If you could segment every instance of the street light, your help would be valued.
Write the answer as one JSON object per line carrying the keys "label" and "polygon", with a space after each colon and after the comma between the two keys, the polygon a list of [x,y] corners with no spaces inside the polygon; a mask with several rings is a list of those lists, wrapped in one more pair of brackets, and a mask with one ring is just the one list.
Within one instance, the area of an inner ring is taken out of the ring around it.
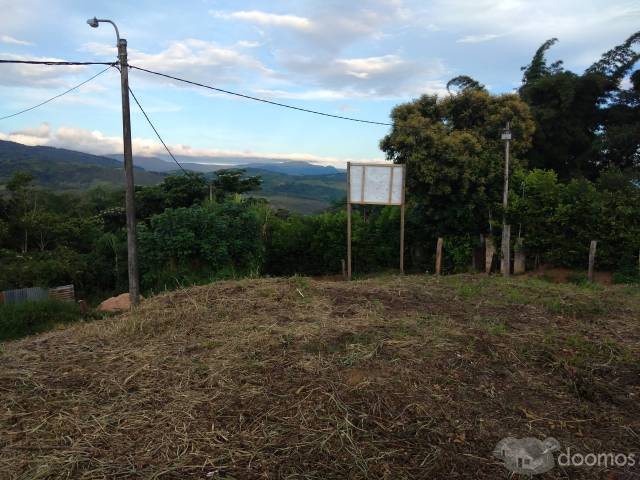
{"label": "street light", "polygon": [[127,230],[128,264],[129,295],[131,305],[138,305],[140,295],[137,256],[136,233],[136,222],[134,200],[134,178],[132,153],[128,76],[127,47],[127,39],[121,39],[116,25],[113,21],[106,19],[99,19],[95,17],[87,20],[87,24],[94,28],[98,28],[100,23],[109,23],[114,27],[117,39],[117,45],[121,79],[122,114],[123,126],[124,165],[126,180],[126,216]]}
{"label": "street light", "polygon": [[106,19],[98,19],[95,17],[87,20],[87,24],[92,27],[94,28],[98,28],[100,22],[101,23],[109,23],[114,27],[117,39],[119,45],[120,41],[119,31],[116,25],[113,21]]}
{"label": "street light", "polygon": [[501,249],[501,272],[504,277],[509,277],[510,273],[510,225],[507,224],[507,218],[506,214],[508,205],[509,175],[509,165],[510,143],[512,136],[510,129],[510,123],[507,121],[506,126],[501,135],[501,139],[505,142],[505,163],[504,180],[503,203],[503,223]]}

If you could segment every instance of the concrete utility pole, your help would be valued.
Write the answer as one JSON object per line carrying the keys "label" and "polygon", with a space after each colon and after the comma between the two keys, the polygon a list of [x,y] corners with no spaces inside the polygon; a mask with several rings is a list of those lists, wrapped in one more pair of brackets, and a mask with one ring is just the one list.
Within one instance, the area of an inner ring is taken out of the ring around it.
{"label": "concrete utility pole", "polygon": [[113,21],[105,19],[94,18],[86,21],[92,28],[97,28],[101,22],[110,24],[114,27],[117,39],[117,46],[121,77],[121,86],[124,154],[124,165],[126,180],[126,213],[128,260],[128,273],[130,302],[132,306],[138,305],[140,296],[136,235],[136,223],[134,199],[134,179],[132,151],[129,94],[128,77],[127,48],[127,40],[120,38],[118,29]]}
{"label": "concrete utility pole", "polygon": [[510,273],[510,225],[507,224],[507,219],[506,212],[508,205],[509,177],[509,165],[510,143],[511,138],[510,123],[506,122],[506,127],[501,136],[501,139],[505,141],[505,167],[504,180],[503,203],[503,225],[502,234],[501,257],[501,272],[504,277],[509,277]]}

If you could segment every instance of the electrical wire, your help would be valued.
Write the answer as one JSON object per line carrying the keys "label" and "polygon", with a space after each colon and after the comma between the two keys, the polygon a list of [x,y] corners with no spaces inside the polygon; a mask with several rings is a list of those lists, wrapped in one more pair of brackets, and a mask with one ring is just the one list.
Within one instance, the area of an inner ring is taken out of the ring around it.
{"label": "electrical wire", "polygon": [[145,111],[135,95],[131,88],[129,86],[129,90],[135,102],[138,106],[149,124],[164,147],[170,156],[173,160],[180,168],[187,176],[189,174],[177,160],[172,153],[166,144],[153,124]]}
{"label": "electrical wire", "polygon": [[138,70],[159,76],[201,87],[222,93],[260,102],[286,108],[314,114],[329,117],[356,122],[386,126],[393,126],[393,123],[374,121],[350,117],[343,116],[312,110],[281,103],[265,99],[228,90],[223,89],[200,83],[158,72],[139,67],[129,64],[129,67]]}
{"label": "electrical wire", "polygon": [[119,62],[89,62],[67,61],[44,61],[24,60],[0,59],[0,64],[29,64],[38,65],[61,66],[86,65],[104,65],[115,66]]}
{"label": "electrical wire", "polygon": [[[344,120],[368,124],[394,127],[394,129],[401,129],[413,130],[420,129],[420,127],[398,125],[393,123],[375,121],[332,114],[273,101],[212,86],[136,66],[129,64],[128,67],[151,74],[163,77],[226,94],[259,102],[290,109],[322,116]],[[117,68],[118,62],[88,62],[66,61],[46,61],[16,60],[0,59],[0,64],[24,64],[64,66],[77,65],[106,65]],[[0,118],[2,120],[27,112],[45,104],[70,92],[89,82],[106,71],[108,68],[96,75],[70,89],[39,104],[24,110]],[[162,141],[160,136],[137,100],[134,95],[136,102],[159,138]],[[163,145],[175,162],[182,168],[182,167],[171,153],[166,145]],[[130,92],[133,96],[133,93],[130,88]]]}
{"label": "electrical wire", "polygon": [[28,108],[12,114],[1,117],[0,116],[0,120],[4,120],[27,112],[35,109],[50,102],[67,94],[74,90],[75,90],[91,81],[105,72],[114,66],[113,64],[108,64],[109,66],[103,70],[86,80],[63,92],[42,102],[38,104]]}

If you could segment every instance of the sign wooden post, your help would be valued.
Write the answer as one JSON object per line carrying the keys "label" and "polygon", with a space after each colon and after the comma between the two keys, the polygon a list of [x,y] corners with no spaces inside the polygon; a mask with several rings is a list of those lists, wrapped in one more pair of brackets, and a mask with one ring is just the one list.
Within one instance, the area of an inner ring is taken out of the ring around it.
{"label": "sign wooden post", "polygon": [[351,218],[352,214],[351,199],[351,181],[350,168],[351,164],[349,161],[347,164],[347,238],[347,279],[351,281],[352,273],[352,250],[351,246],[352,242],[352,225]]}
{"label": "sign wooden post", "polygon": [[395,205],[400,206],[400,272],[404,274],[404,242],[406,166],[393,164],[359,163],[347,162],[347,279],[352,279],[352,204]]}
{"label": "sign wooden post", "polygon": [[400,226],[400,272],[404,275],[404,225],[405,217],[404,219],[405,209],[404,202],[400,207],[401,211],[400,212],[401,217],[400,220],[401,225]]}

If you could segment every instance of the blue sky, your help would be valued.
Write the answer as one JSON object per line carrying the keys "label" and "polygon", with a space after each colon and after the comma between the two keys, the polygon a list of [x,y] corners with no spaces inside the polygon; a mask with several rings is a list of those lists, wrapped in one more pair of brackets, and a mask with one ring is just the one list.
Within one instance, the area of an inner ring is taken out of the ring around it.
{"label": "blue sky", "polygon": [[[445,93],[446,80],[463,73],[474,77],[496,93],[511,91],[519,85],[522,65],[528,63],[536,48],[549,37],[560,38],[549,54],[550,60],[564,59],[566,68],[580,73],[605,51],[623,41],[640,26],[640,1],[484,0],[366,0],[354,2],[331,0],[265,1],[80,1],[0,0],[0,58],[110,61],[115,58],[115,36],[110,24],[90,29],[85,19],[95,16],[114,20],[129,44],[130,64],[310,109],[385,122],[393,106],[424,93]],[[377,144],[389,128],[318,117],[184,86],[132,70],[129,83],[172,150],[181,155],[299,159],[341,166],[348,160],[367,160],[383,158]],[[64,147],[97,153],[115,153],[121,150],[121,123],[118,73],[114,69],[78,90],[41,108],[0,123],[0,139]],[[0,66],[0,116],[31,106],[97,73],[103,67]],[[135,153],[152,156],[163,151],[136,106],[132,104],[132,126]]]}

